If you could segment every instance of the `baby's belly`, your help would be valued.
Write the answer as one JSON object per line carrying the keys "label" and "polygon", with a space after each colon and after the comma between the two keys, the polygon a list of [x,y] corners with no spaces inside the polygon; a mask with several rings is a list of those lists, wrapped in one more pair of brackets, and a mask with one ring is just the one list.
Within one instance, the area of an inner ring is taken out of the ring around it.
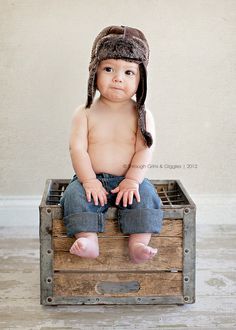
{"label": "baby's belly", "polygon": [[121,145],[114,145],[112,144],[106,145],[91,144],[88,149],[88,151],[92,165],[93,169],[94,169],[95,173],[102,173],[100,172],[109,173],[115,175],[125,175],[131,162],[132,158],[134,154],[134,146],[129,146],[125,144]]}

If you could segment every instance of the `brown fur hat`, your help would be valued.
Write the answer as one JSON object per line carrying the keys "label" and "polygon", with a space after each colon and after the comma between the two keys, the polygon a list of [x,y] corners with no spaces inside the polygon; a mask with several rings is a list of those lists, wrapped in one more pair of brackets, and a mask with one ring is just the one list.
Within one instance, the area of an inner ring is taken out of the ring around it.
{"label": "brown fur hat", "polygon": [[138,124],[144,139],[144,140],[148,147],[152,146],[153,140],[151,134],[146,131],[145,108],[145,102],[147,90],[147,73],[146,69],[149,59],[149,47],[146,39],[143,33],[139,29],[122,26],[110,26],[103,29],[96,38],[93,44],[89,69],[88,94],[86,108],[90,107],[93,101],[96,91],[96,75],[98,66],[101,61],[107,59],[120,59],[138,63],[140,71],[140,82],[136,93],[136,97],[138,116]]}

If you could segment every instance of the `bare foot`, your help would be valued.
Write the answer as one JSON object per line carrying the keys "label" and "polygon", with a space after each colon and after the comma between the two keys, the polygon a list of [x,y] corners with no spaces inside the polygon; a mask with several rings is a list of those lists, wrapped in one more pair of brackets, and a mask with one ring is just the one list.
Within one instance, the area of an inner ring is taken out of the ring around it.
{"label": "bare foot", "polygon": [[90,258],[94,259],[98,257],[99,255],[99,248],[97,240],[95,240],[91,238],[79,237],[74,243],[70,249],[70,253],[85,258]]}
{"label": "bare foot", "polygon": [[152,259],[157,253],[158,249],[154,248],[153,248],[142,243],[136,243],[131,246],[130,247],[130,258],[132,262],[138,264],[138,263],[142,263]]}

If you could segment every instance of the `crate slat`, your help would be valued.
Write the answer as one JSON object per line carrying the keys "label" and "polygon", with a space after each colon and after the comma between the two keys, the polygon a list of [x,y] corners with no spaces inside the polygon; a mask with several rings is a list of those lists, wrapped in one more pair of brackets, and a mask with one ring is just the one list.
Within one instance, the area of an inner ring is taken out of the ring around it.
{"label": "crate slat", "polygon": [[182,273],[136,273],[100,273],[93,274],[83,273],[79,274],[71,273],[56,273],[54,276],[54,280],[53,291],[56,296],[96,296],[113,297],[115,292],[117,297],[129,297],[134,295],[134,291],[136,296],[157,296],[180,295],[182,291]]}
{"label": "crate slat", "polygon": [[100,256],[95,259],[89,259],[83,258],[73,255],[68,252],[74,240],[73,238],[54,238],[54,270],[57,271],[104,271],[112,272],[117,271],[136,271],[157,270],[162,271],[175,269],[182,270],[183,266],[182,253],[183,255],[182,246],[182,240],[180,237],[174,238],[152,237],[150,245],[158,248],[158,253],[152,260],[147,263],[138,264],[134,264],[130,262],[128,254],[128,240],[122,237],[112,238],[99,238]]}
{"label": "crate slat", "polygon": [[[183,221],[179,219],[164,219],[163,224],[162,231],[161,229],[160,237],[164,236],[182,237],[183,233]],[[113,219],[106,219],[105,232],[103,233],[99,233],[98,236],[101,237],[105,237],[113,235],[118,236],[124,236],[120,231],[117,221],[113,221]],[[62,219],[54,219],[53,222],[53,236],[56,237],[66,236],[66,229],[65,227]],[[153,236],[158,236],[154,234],[153,234]]]}

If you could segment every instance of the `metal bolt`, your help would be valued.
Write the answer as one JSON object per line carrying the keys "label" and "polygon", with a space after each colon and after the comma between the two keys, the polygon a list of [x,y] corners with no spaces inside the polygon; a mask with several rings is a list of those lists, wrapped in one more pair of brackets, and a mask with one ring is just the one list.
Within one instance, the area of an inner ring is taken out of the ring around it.
{"label": "metal bolt", "polygon": [[185,302],[188,302],[189,301],[189,297],[187,296],[185,296],[184,299]]}
{"label": "metal bolt", "polygon": [[49,208],[48,207],[46,211],[49,215],[51,213],[51,209]]}
{"label": "metal bolt", "polygon": [[185,276],[184,279],[185,282],[189,282],[189,277],[187,276]]}
{"label": "metal bolt", "polygon": [[189,208],[185,208],[184,211],[185,214],[187,214],[191,211],[190,210]]}

